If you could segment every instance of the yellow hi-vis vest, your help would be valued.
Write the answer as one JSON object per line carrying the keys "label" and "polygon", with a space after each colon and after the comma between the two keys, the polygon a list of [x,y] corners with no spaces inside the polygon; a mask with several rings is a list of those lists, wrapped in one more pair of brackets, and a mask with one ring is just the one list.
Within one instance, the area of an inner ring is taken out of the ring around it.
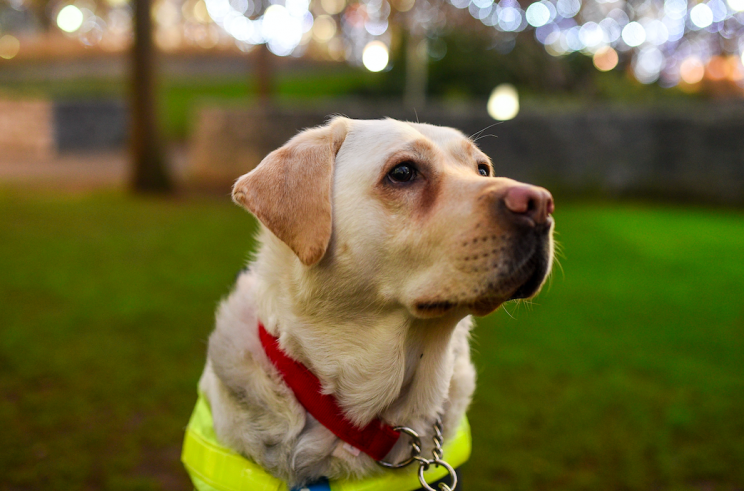
{"label": "yellow hi-vis vest", "polygon": [[[290,491],[286,483],[271,475],[257,464],[223,446],[217,441],[210,407],[204,396],[200,393],[186,430],[181,459],[197,491]],[[362,480],[348,480],[332,481],[328,484],[331,491],[412,491],[421,488],[415,463],[407,468],[399,470],[386,470],[382,473]],[[471,452],[471,440],[470,429],[467,419],[463,419],[454,438],[445,444],[443,449],[446,460],[454,469],[468,460]],[[431,466],[425,473],[426,482],[432,483],[446,476],[448,472],[442,467]]]}

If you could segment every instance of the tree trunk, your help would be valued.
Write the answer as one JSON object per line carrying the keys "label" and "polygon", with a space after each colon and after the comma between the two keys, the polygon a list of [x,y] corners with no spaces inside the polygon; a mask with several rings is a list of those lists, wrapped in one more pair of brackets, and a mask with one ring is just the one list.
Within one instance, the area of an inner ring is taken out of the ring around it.
{"label": "tree trunk", "polygon": [[428,71],[428,41],[424,29],[419,28],[412,26],[408,34],[406,46],[406,73],[404,99],[404,104],[415,109],[421,109],[425,106],[426,98]]}
{"label": "tree trunk", "polygon": [[152,38],[151,0],[134,0],[134,42],[132,50],[131,89],[130,139],[132,164],[131,187],[136,192],[166,192],[172,190],[172,182],[168,172],[165,155],[161,143],[158,127],[158,118],[155,73],[155,51]]}
{"label": "tree trunk", "polygon": [[274,62],[272,53],[268,49],[267,44],[260,44],[257,49],[254,68],[257,86],[258,103],[265,109],[272,104],[274,96]]}

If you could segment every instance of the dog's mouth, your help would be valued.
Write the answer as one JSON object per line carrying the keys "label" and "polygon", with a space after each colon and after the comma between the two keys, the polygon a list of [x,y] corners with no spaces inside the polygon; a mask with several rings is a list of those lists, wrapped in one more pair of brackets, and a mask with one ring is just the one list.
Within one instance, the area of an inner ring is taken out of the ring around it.
{"label": "dog's mouth", "polygon": [[539,290],[546,277],[548,270],[549,256],[543,251],[538,250],[534,252],[525,265],[521,268],[522,272],[519,276],[524,278],[526,275],[526,280],[515,290],[509,298],[511,300],[528,298],[534,296]]}
{"label": "dog's mouth", "polygon": [[448,301],[435,301],[433,302],[420,302],[416,304],[416,311],[423,317],[433,317],[442,315],[452,310],[460,305],[460,302]]}
{"label": "dog's mouth", "polygon": [[506,301],[520,299],[529,298],[537,294],[547,275],[550,262],[549,254],[542,250],[535,250],[524,263],[515,268],[511,274],[488,290],[486,294],[479,298],[471,304],[471,311],[478,316],[483,316],[491,313]]}
{"label": "dog's mouth", "polygon": [[551,242],[549,234],[545,232],[528,236],[514,242],[510,260],[500,268],[493,271],[483,284],[474,290],[475,298],[471,297],[460,300],[448,299],[417,302],[415,306],[418,314],[424,317],[433,317],[443,315],[458,308],[465,308],[477,316],[484,316],[494,311],[503,303],[510,300],[529,298],[537,294],[547,276],[551,263]]}

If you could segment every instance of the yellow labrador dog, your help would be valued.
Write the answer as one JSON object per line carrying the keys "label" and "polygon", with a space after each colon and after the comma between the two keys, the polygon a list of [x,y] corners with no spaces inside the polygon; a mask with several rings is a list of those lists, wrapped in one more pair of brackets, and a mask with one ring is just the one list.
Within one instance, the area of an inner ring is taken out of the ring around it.
{"label": "yellow labrador dog", "polygon": [[[553,201],[549,191],[496,176],[489,158],[459,131],[450,128],[388,120],[354,120],[338,117],[321,127],[306,130],[266,157],[256,169],[241,177],[234,185],[233,200],[253,213],[262,224],[258,250],[247,271],[240,275],[234,290],[218,309],[200,389],[211,405],[217,439],[294,487],[322,478],[366,477],[380,469],[369,454],[337,451],[344,442],[306,411],[269,360],[259,337],[259,322],[288,357],[304,365],[319,381],[322,393],[333,397],[349,422],[362,428],[374,421],[410,427],[420,434],[424,452],[431,451],[434,420],[441,418],[445,443],[464,416],[474,390],[475,372],[469,354],[470,314],[484,316],[509,300],[536,295],[552,265]],[[395,463],[407,456],[411,448],[401,439],[385,457]]]}

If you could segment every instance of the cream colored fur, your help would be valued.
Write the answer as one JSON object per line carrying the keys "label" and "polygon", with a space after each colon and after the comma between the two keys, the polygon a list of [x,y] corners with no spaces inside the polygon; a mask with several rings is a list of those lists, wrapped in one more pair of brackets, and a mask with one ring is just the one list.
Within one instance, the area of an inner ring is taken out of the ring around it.
{"label": "cream colored fur", "polygon": [[[256,333],[259,318],[291,357],[304,363],[321,380],[325,393],[334,394],[350,419],[363,426],[376,416],[393,425],[407,425],[422,434],[425,454],[431,451],[432,424],[438,415],[443,417],[446,440],[451,437],[468,406],[476,383],[469,352],[470,313],[484,314],[497,308],[515,288],[510,278],[523,267],[501,257],[510,240],[482,202],[490,200],[513,181],[479,176],[477,163],[490,161],[457,130],[390,120],[360,121],[336,118],[328,126],[302,133],[235,184],[234,199],[256,213],[264,225],[258,236],[259,250],[229,296],[219,306],[200,388],[211,404],[217,436],[222,443],[248,457],[291,485],[305,484],[323,476],[333,479],[364,476],[381,470],[369,457],[337,450],[340,441],[301,407],[265,356]],[[427,160],[427,181],[416,195],[389,189],[384,181],[391,159],[410,159]],[[404,437],[386,459],[396,462],[409,451]]]}

